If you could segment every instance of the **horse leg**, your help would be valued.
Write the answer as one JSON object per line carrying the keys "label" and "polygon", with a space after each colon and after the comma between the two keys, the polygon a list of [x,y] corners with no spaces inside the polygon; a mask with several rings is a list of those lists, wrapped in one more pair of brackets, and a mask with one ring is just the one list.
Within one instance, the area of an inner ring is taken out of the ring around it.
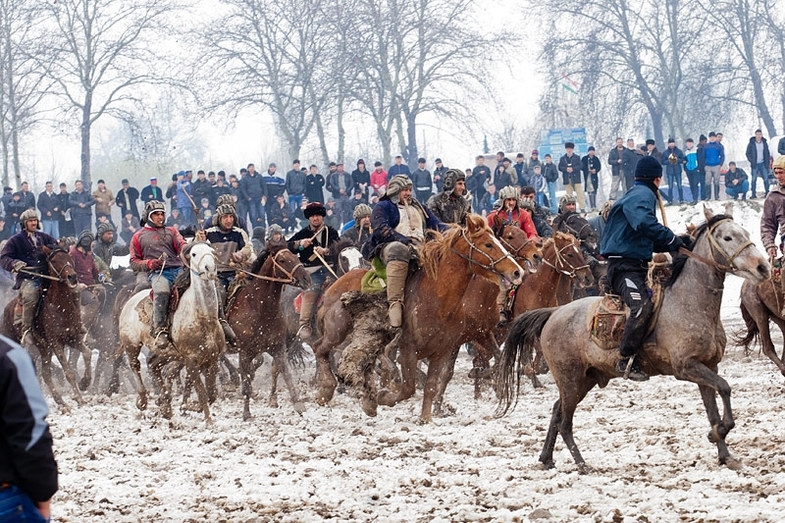
{"label": "horse leg", "polygon": [[[579,469],[579,473],[583,474],[591,471],[591,468],[587,466],[574,440],[573,433],[573,418],[577,406],[596,383],[594,380],[584,378],[565,384],[560,391],[560,406],[559,433],[573,457],[574,460]],[[572,376],[581,375],[577,371],[573,371]]]}
{"label": "horse leg", "polygon": [[252,382],[255,375],[254,356],[248,349],[241,349],[239,355],[239,369],[242,382],[242,394],[244,403],[243,410],[243,420],[247,421],[251,419],[250,406],[250,401],[252,393]]}
{"label": "horse leg", "polygon": [[42,348],[45,344],[41,343],[41,347],[39,347],[39,351],[41,358],[41,377],[52,395],[55,402],[64,409],[67,409],[67,406],[59,392],[54,385],[52,378],[52,370],[51,365],[52,351],[48,347]]}
{"label": "horse leg", "polygon": [[207,390],[206,389],[201,377],[199,367],[192,361],[188,360],[185,365],[187,375],[194,388],[195,388],[200,406],[204,414],[206,426],[212,426],[213,423],[210,414]]}
{"label": "horse leg", "polygon": [[362,387],[363,391],[362,402],[362,408],[365,414],[370,417],[374,417],[377,415],[378,405],[377,401],[378,391],[376,385],[374,367],[373,365],[368,365],[364,370]]}
{"label": "horse leg", "polygon": [[[771,339],[770,325],[768,320],[770,315],[767,313],[763,313],[763,317],[759,320],[757,312],[752,310],[749,312],[751,313],[758,326],[761,345],[763,352],[779,369],[782,375],[785,376],[785,364],[783,361],[777,354]],[[784,348],[783,356],[785,356],[785,350]],[[771,317],[777,321],[772,315]]]}
{"label": "horse leg", "polygon": [[213,362],[215,363],[208,364],[204,370],[204,376],[207,393],[207,397],[209,404],[213,404],[217,399],[218,395],[217,384],[217,379],[220,362]]}
{"label": "horse leg", "polygon": [[443,366],[438,376],[438,388],[434,397],[433,410],[435,416],[440,417],[445,415],[444,409],[454,414],[454,409],[448,405],[443,403],[446,386],[452,378],[454,373],[454,368],[460,348],[458,346],[451,354],[445,366]]}
{"label": "horse leg", "polygon": [[52,347],[54,353],[60,362],[67,380],[73,391],[74,398],[78,405],[84,405],[85,402],[81,394],[74,369],[69,363],[65,351],[65,346],[59,343],[54,343]]}
{"label": "horse leg", "polygon": [[330,355],[334,346],[328,342],[325,335],[315,352],[317,367],[317,391],[316,400],[319,405],[323,406],[328,404],[331,400],[334,394],[335,389],[337,386],[337,381],[330,365]]}
{"label": "horse leg", "polygon": [[148,369],[152,376],[154,381],[160,390],[159,396],[157,402],[161,409],[161,415],[166,419],[171,419],[173,413],[171,404],[172,398],[172,392],[171,381],[168,379],[164,379],[163,372],[167,362],[162,359],[159,355],[151,351],[148,357]]}
{"label": "horse leg", "polygon": [[270,394],[268,400],[268,406],[272,408],[278,408],[279,406],[277,399],[277,386],[278,378],[281,373],[281,370],[277,361],[273,356],[273,360],[271,364],[271,387]]}
{"label": "horse leg", "polygon": [[[136,389],[138,395],[136,405],[138,409],[144,411],[147,407],[147,391],[143,382],[141,374],[141,364],[139,360],[141,345],[127,347],[125,351],[128,356],[129,363],[135,383]],[[119,383],[119,367],[122,360],[122,353],[114,361],[112,378],[109,389],[111,394],[112,388],[112,383]]]}
{"label": "horse leg", "polygon": [[413,349],[399,346],[398,348],[401,377],[401,383],[400,388],[397,393],[387,390],[380,391],[377,400],[378,404],[386,406],[392,406],[413,396],[416,392],[417,364],[418,363],[417,356]]}
{"label": "horse leg", "polygon": [[[83,376],[79,383],[79,389],[83,391],[87,390],[92,381],[92,366],[91,362],[92,356],[92,352],[90,348],[85,345],[83,341],[79,341],[78,348],[79,352],[77,354],[81,353],[83,357],[85,366],[85,371]],[[75,365],[73,369],[77,369]]]}
{"label": "horse leg", "polygon": [[785,321],[781,318],[772,315],[771,318],[780,329],[783,335],[784,340],[783,341],[783,348],[782,355],[783,356],[779,357],[780,361],[785,362]]}
{"label": "horse leg", "polygon": [[237,387],[240,383],[240,377],[237,369],[231,362],[226,354],[222,354],[220,358],[220,362],[226,369],[229,375],[229,380],[232,386]]}
{"label": "horse leg", "polygon": [[[277,378],[277,373],[281,374],[283,378],[296,412],[301,414],[305,411],[305,407],[299,397],[298,391],[293,379],[288,359],[288,355],[285,345],[280,345],[275,351],[271,353],[273,360],[273,369],[275,369]],[[273,381],[273,388],[271,392],[271,401],[275,395],[277,379]]]}
{"label": "horse leg", "polygon": [[[716,369],[711,369],[699,362],[693,362],[673,373],[676,378],[694,382],[698,385],[711,427],[708,437],[712,443],[716,443],[718,450],[718,458],[720,463],[734,469],[740,465],[730,454],[725,441],[727,434],[734,428],[735,424],[732,413],[731,402],[731,389],[728,383],[716,373]],[[719,414],[716,399],[717,393],[722,400],[724,408],[722,418]]]}

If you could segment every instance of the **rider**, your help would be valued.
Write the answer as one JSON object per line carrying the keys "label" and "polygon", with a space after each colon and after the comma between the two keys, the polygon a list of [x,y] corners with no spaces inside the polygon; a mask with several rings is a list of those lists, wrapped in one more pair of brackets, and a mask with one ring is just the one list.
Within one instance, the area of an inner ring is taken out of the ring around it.
{"label": "rider", "polygon": [[236,341],[236,335],[226,320],[224,307],[228,288],[236,276],[235,266],[252,263],[255,258],[251,243],[246,232],[237,225],[239,221],[233,206],[228,204],[223,204],[218,206],[212,220],[213,226],[202,232],[197,233],[197,239],[208,241],[216,252],[219,267],[218,278],[221,285],[218,286],[219,294],[219,307],[218,316],[227,341],[233,345]]}
{"label": "rider", "polygon": [[653,307],[646,281],[648,266],[654,252],[675,251],[690,241],[676,235],[668,228],[658,222],[655,212],[659,196],[658,192],[663,171],[660,163],[654,156],[643,156],[636,166],[634,186],[609,209],[601,246],[601,253],[608,261],[607,279],[615,293],[621,296],[631,310],[625,326],[620,347],[621,357],[615,370],[626,378],[637,381],[645,381],[649,377],[641,369],[635,356],[642,346]]}
{"label": "rider", "polygon": [[361,250],[362,245],[370,239],[372,233],[370,225],[370,217],[372,213],[371,206],[360,202],[355,208],[353,212],[354,226],[345,232],[340,237],[341,240],[346,240],[351,241],[354,246]]}
{"label": "rider", "polygon": [[153,313],[151,333],[155,340],[155,348],[164,349],[168,345],[167,316],[171,287],[176,277],[183,269],[180,254],[186,243],[177,228],[163,226],[166,220],[164,203],[153,200],[146,204],[140,220],[142,228],[133,235],[130,245],[130,258],[131,268],[136,272],[145,272],[152,287],[153,295]]}
{"label": "rider", "polygon": [[90,302],[97,299],[97,295],[87,288],[103,282],[105,275],[101,274],[96,262],[97,258],[93,255],[92,248],[94,237],[90,231],[82,231],[79,236],[76,244],[70,246],[69,255],[71,256],[77,276],[77,280],[80,285],[81,293],[81,304],[86,305]]}
{"label": "rider", "polygon": [[552,227],[554,231],[558,230],[561,223],[568,219],[571,215],[576,214],[576,197],[573,195],[565,195],[560,198],[558,208],[558,213],[554,218],[552,222]]}
{"label": "rider", "polygon": [[494,223],[494,218],[498,215],[504,225],[515,225],[525,232],[528,239],[533,240],[538,239],[537,232],[530,214],[521,209],[519,200],[518,189],[514,186],[508,186],[499,191],[499,199],[502,203],[500,208],[496,209],[489,214],[487,218],[488,223],[493,229]]}
{"label": "rider", "polygon": [[57,240],[53,237],[40,231],[38,213],[33,209],[26,209],[19,217],[22,230],[14,235],[8,240],[0,253],[0,264],[7,271],[16,273],[16,283],[13,289],[19,289],[19,300],[22,306],[21,317],[14,316],[14,324],[21,324],[22,335],[19,342],[24,342],[26,334],[32,329],[41,288],[41,279],[34,274],[46,272],[47,264],[43,256],[42,247],[57,244]]}
{"label": "rider", "polygon": [[118,245],[115,241],[115,227],[110,223],[102,223],[97,226],[96,240],[93,244],[92,249],[100,270],[107,271],[111,266],[113,256],[123,256],[129,254],[129,245]]}
{"label": "rider", "polygon": [[402,326],[404,290],[410,261],[417,258],[417,247],[425,242],[426,229],[443,231],[447,229],[447,225],[440,221],[432,211],[412,198],[412,182],[406,175],[401,174],[391,177],[386,192],[374,209],[371,217],[372,237],[363,250],[364,257],[370,260],[377,255],[386,267],[387,282],[388,318],[392,327]]}
{"label": "rider", "polygon": [[[774,174],[778,181],[777,188],[770,191],[766,197],[761,218],[761,239],[771,261],[777,257],[777,235],[780,230],[785,230],[785,155],[781,155],[773,162],[773,168]],[[780,245],[781,250],[783,244],[781,238]]]}
{"label": "rider", "polygon": [[444,176],[444,180],[442,191],[430,197],[427,203],[427,207],[444,223],[456,223],[462,226],[466,224],[466,217],[471,211],[471,204],[469,200],[466,196],[467,192],[465,183],[466,177],[465,173],[459,169],[449,169]]}
{"label": "rider", "polygon": [[334,274],[332,267],[334,260],[329,251],[329,247],[339,239],[338,232],[323,222],[327,213],[326,209],[320,202],[311,202],[304,208],[304,215],[310,224],[289,238],[288,247],[293,253],[297,253],[303,265],[310,274],[312,283],[311,288],[303,292],[299,323],[298,336],[305,341],[310,341],[312,337],[312,329],[311,322],[314,309],[320,295],[322,287],[329,274]]}

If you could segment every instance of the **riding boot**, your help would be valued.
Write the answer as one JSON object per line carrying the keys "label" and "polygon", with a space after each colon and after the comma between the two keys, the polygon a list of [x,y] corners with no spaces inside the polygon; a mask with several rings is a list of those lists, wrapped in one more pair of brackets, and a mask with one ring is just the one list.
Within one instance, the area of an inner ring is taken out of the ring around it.
{"label": "riding boot", "polygon": [[651,302],[647,302],[636,314],[631,314],[627,320],[624,329],[620,346],[620,351],[622,358],[618,363],[616,370],[626,378],[636,381],[646,381],[649,377],[641,369],[635,357],[642,346],[649,322],[653,309]]}
{"label": "riding boot", "polygon": [[21,331],[20,344],[24,345],[26,340],[25,339],[30,331],[32,330],[34,321],[36,307],[37,303],[27,304],[23,302],[21,327],[20,330]]}
{"label": "riding boot", "polygon": [[387,279],[387,285],[386,290],[389,307],[388,312],[388,316],[391,326],[395,328],[402,326],[403,316],[403,309],[405,284],[408,272],[408,261],[392,260],[387,263],[386,269]]}
{"label": "riding boot", "polygon": [[317,291],[305,291],[302,296],[301,307],[299,321],[299,328],[297,334],[303,341],[311,341],[313,335],[312,330],[311,321],[314,310],[319,294]]}
{"label": "riding boot", "polygon": [[497,297],[497,306],[499,310],[499,320],[496,327],[502,327],[508,323],[511,315],[511,311],[507,309],[507,291],[501,289]]}
{"label": "riding boot", "polygon": [[219,322],[222,328],[227,344],[231,347],[236,347],[237,338],[235,333],[225,317],[225,313],[223,301],[219,299],[218,310],[218,316]]}
{"label": "riding boot", "polygon": [[169,301],[169,297],[166,293],[162,293],[153,296],[153,302],[152,335],[154,338],[154,348],[160,350],[166,349],[170,341],[167,329],[167,312]]}

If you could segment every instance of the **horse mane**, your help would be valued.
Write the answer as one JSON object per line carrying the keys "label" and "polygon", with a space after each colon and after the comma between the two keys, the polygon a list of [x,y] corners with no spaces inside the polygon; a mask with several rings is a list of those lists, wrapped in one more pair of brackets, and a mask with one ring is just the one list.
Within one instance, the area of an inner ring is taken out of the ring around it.
{"label": "horse mane", "polygon": [[284,240],[280,240],[276,242],[269,239],[266,243],[267,255],[263,255],[257,256],[251,267],[250,271],[254,274],[258,274],[266,260],[268,259],[270,255],[274,255],[283,249],[288,248],[287,242]]}
{"label": "horse mane", "polygon": [[343,238],[338,240],[337,242],[333,242],[329,247],[329,257],[336,257],[340,254],[343,249],[351,247],[355,247],[354,242],[347,238]]}
{"label": "horse mane", "polygon": [[[670,276],[663,286],[666,288],[672,286],[676,281],[682,272],[688,257],[687,255],[680,252],[677,252],[672,255],[672,271]],[[709,220],[696,228],[692,235],[696,243],[704,232],[710,227],[720,221],[727,219],[732,219],[731,215],[719,214],[714,216]]]}
{"label": "horse mane", "polygon": [[475,227],[475,232],[471,233],[468,227],[464,228],[454,224],[446,231],[440,234],[435,232],[433,240],[425,244],[420,253],[422,265],[429,277],[436,280],[439,265],[444,258],[451,250],[456,242],[461,238],[464,231],[468,237],[472,242],[484,234],[493,232],[481,216],[471,214],[467,216],[467,224],[472,223]]}

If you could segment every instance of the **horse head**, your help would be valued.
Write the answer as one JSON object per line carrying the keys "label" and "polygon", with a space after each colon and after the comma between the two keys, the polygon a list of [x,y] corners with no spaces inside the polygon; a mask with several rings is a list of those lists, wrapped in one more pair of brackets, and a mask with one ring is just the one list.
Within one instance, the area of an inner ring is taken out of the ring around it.
{"label": "horse head", "polygon": [[748,231],[734,221],[730,211],[726,214],[714,215],[711,210],[704,206],[704,215],[707,223],[697,229],[695,245],[693,251],[700,255],[709,256],[714,263],[716,268],[750,280],[754,283],[759,283],[770,278],[771,268],[766,258],[750,239]]}
{"label": "horse head", "polygon": [[361,268],[370,268],[369,264],[365,261],[360,250],[351,240],[345,238],[331,244],[329,248],[330,257],[338,260],[335,267],[336,272],[339,277],[348,272],[354,269]]}
{"label": "horse head", "polygon": [[580,287],[585,288],[591,286],[594,282],[594,278],[591,269],[585,260],[580,244],[579,240],[569,233],[560,232],[556,232],[550,241],[543,248],[544,263],[548,264],[557,271],[563,274],[568,275],[571,279],[575,279]]}
{"label": "horse head", "polygon": [[217,279],[217,261],[214,249],[208,243],[196,241],[189,244],[185,247],[181,253],[181,257],[184,264],[191,272],[192,276],[196,276],[204,280],[213,280]]}
{"label": "horse head", "polygon": [[49,246],[43,246],[43,252],[46,259],[49,275],[57,278],[59,282],[64,283],[71,289],[75,289],[78,283],[77,274],[73,264],[73,260],[66,250],[58,245],[54,244]]}
{"label": "horse head", "polygon": [[480,272],[485,272],[485,276],[491,279],[495,277],[500,279],[503,286],[507,287],[509,284],[518,285],[522,282],[523,269],[511,256],[481,216],[469,214],[467,218],[465,228],[450,232],[445,235],[445,240],[449,241],[453,251],[469,262],[473,271]]}
{"label": "horse head", "polygon": [[542,254],[538,245],[527,238],[526,233],[517,226],[513,225],[502,225],[500,229],[493,228],[494,233],[503,245],[513,257],[517,261],[522,264],[528,273],[535,273],[542,260]]}
{"label": "horse head", "polygon": [[[311,280],[310,275],[305,269],[298,256],[288,250],[286,242],[282,242],[276,243],[268,242],[268,247],[270,250],[270,255],[267,262],[261,268],[262,273],[269,272],[269,274],[261,274],[280,281],[289,280],[286,282],[304,289],[311,288]],[[272,265],[272,269],[265,269],[268,265]]]}
{"label": "horse head", "polygon": [[600,239],[596,232],[584,217],[576,213],[569,213],[564,219],[560,220],[558,231],[569,233],[579,240],[582,246],[586,248],[593,255],[599,254]]}

